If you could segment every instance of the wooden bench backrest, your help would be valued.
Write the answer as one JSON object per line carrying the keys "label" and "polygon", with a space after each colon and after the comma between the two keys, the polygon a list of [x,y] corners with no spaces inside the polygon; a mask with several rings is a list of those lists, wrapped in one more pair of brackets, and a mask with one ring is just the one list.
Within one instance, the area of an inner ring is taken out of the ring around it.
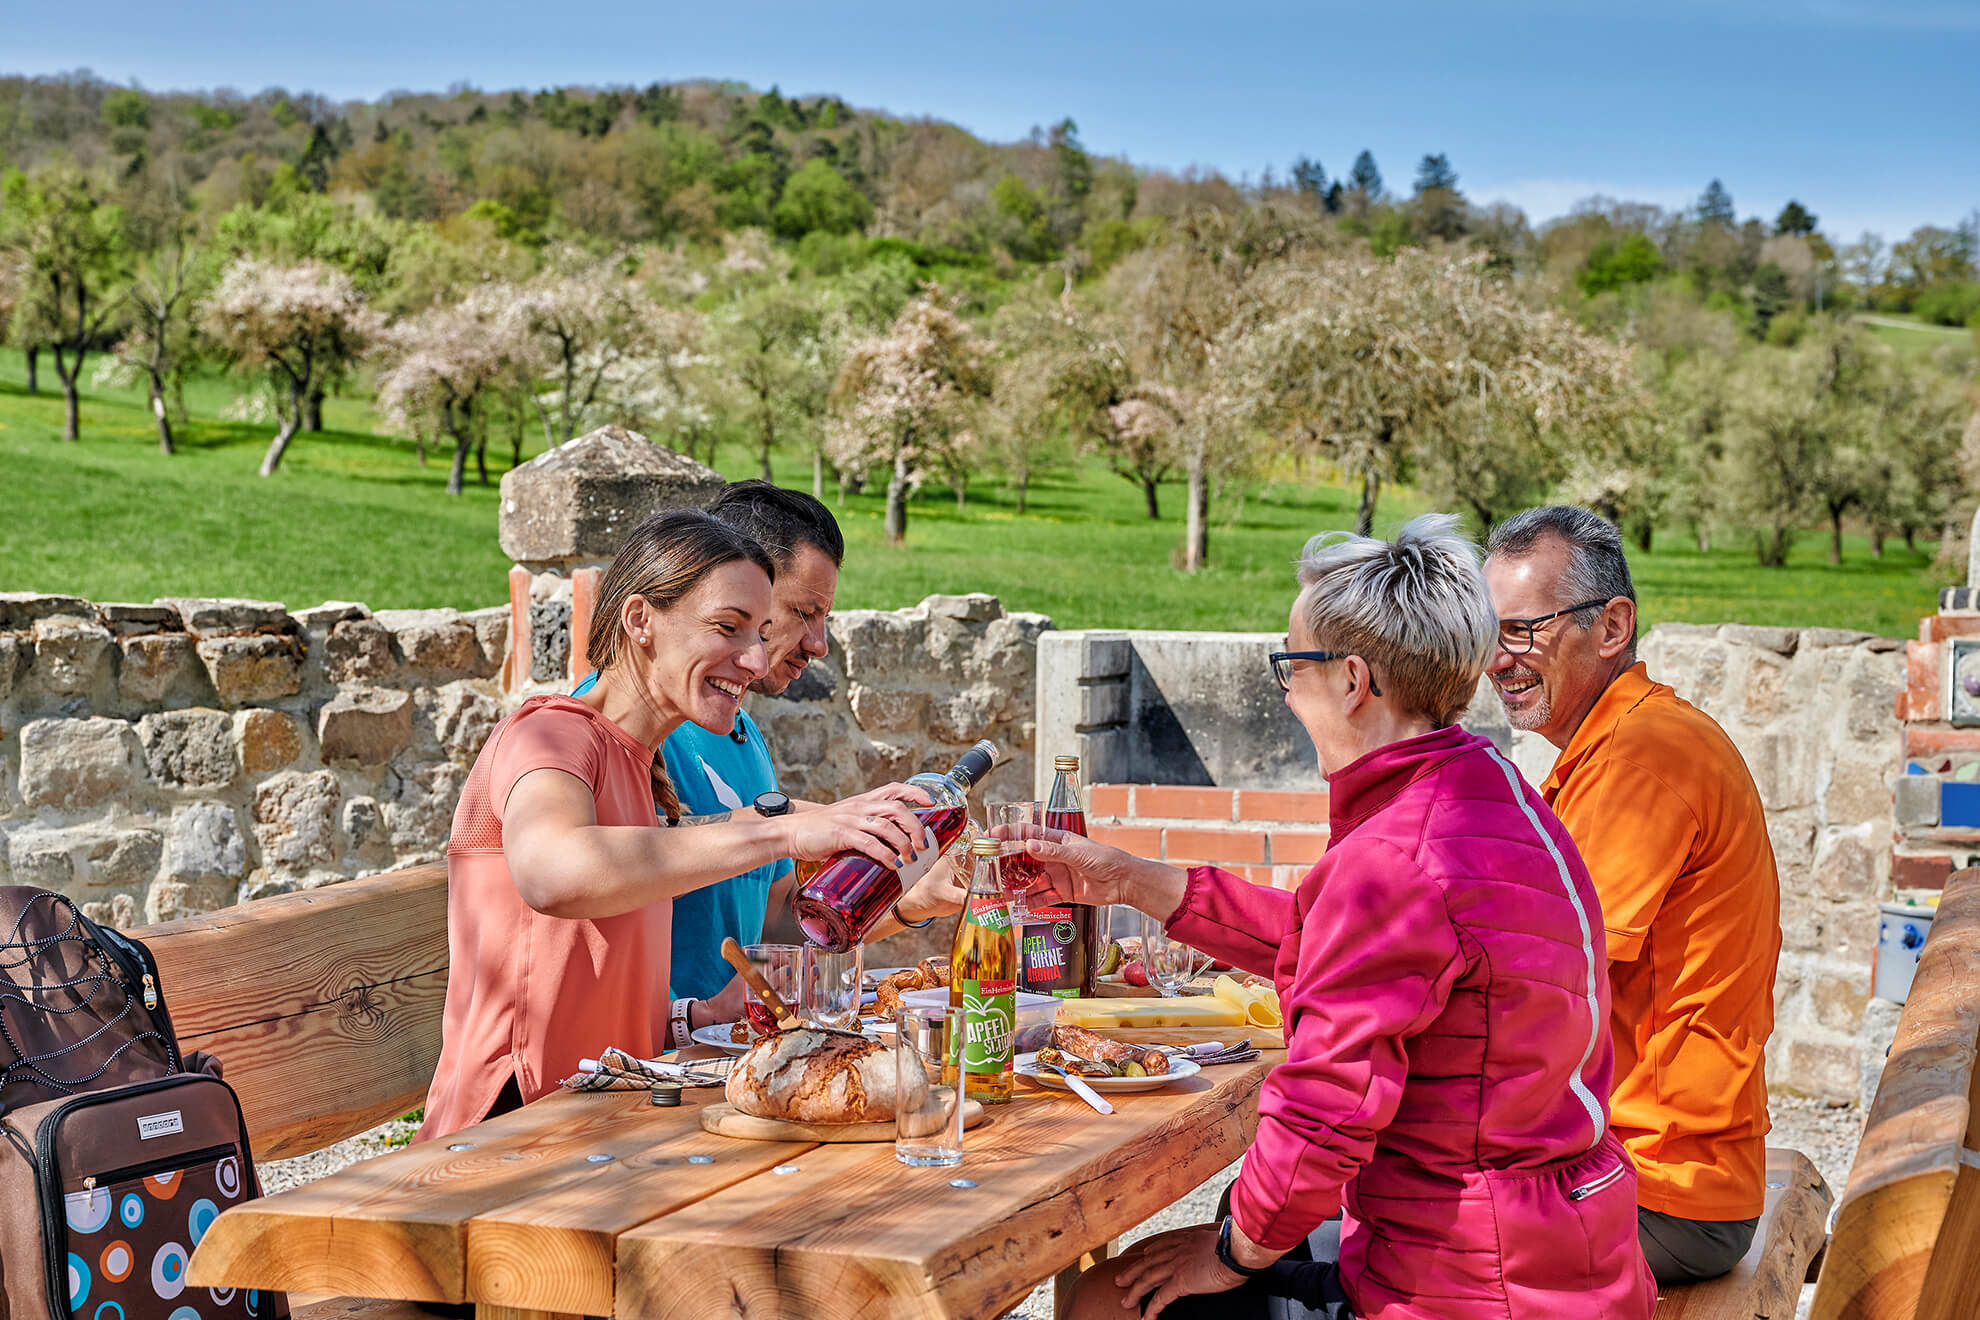
{"label": "wooden bench backrest", "polygon": [[1964,870],[1947,885],[1882,1074],[1841,1202],[1811,1312],[1812,1320],[1937,1320],[1972,1316],[1980,1302],[1980,1154],[1980,1072],[1975,1066],[1980,1047],[1980,870]]}
{"label": "wooden bench backrest", "polygon": [[172,1021],[185,1051],[204,1050],[218,1057],[242,1104],[255,1155],[263,1161],[308,1153],[422,1105],[439,1056],[448,967],[445,867],[434,864],[264,899],[134,931],[154,952]]}

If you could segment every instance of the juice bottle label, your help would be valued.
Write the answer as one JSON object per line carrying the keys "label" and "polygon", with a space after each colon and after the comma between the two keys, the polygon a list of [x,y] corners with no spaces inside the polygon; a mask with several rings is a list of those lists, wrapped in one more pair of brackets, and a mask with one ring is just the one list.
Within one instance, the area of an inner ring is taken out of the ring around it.
{"label": "juice bottle label", "polygon": [[976,925],[993,930],[1005,930],[1011,926],[1010,909],[1002,897],[971,895],[969,899],[971,920]]}
{"label": "juice bottle label", "polygon": [[984,980],[966,979],[961,982],[964,1023],[961,1064],[964,1072],[1001,1074],[1010,1067],[1013,1054],[1016,984],[1014,980]]}

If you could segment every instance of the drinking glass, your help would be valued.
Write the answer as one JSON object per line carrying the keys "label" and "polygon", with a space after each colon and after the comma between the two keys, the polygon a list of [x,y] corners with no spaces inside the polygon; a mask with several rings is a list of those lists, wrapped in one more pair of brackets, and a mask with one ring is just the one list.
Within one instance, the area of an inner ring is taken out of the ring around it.
{"label": "drinking glass", "polygon": [[855,944],[845,952],[833,952],[807,943],[801,951],[801,1005],[798,1011],[804,1020],[823,1027],[857,1031],[863,984],[863,944]]}
{"label": "drinking glass", "polygon": [[1144,915],[1142,925],[1143,961],[1150,982],[1165,998],[1177,995],[1183,986],[1209,967],[1212,959],[1169,935],[1160,919]]}
{"label": "drinking glass", "polygon": [[[802,1015],[801,981],[802,967],[800,946],[789,944],[751,944],[743,947],[745,958],[793,1014]],[[745,1014],[760,1035],[777,1029],[768,1010],[752,991],[746,991]]]}
{"label": "drinking glass", "polygon": [[1043,820],[1042,806],[1038,801],[990,802],[986,807],[988,825],[995,832],[999,826],[1011,827],[999,836],[1005,839],[1005,847],[1000,856],[999,874],[1012,908],[1012,917],[1020,954],[1018,983],[1021,990],[1029,986],[1027,960],[1024,956],[1024,930],[1029,921],[1028,891],[1043,877],[1039,867],[1023,849],[1024,826],[1038,826]]}
{"label": "drinking glass", "polygon": [[963,1031],[963,1010],[946,1004],[937,1006],[903,1006],[899,1012],[894,1056],[897,1070],[895,1151],[898,1162],[915,1167],[952,1167],[961,1163],[963,1153],[963,1106],[960,1088],[941,1084],[951,1034]]}

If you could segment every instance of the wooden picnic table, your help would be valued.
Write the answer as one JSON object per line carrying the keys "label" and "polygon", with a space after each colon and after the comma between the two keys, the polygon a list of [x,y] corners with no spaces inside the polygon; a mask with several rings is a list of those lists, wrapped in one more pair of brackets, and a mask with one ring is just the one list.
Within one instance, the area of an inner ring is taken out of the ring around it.
{"label": "wooden picnic table", "polygon": [[472,1302],[489,1320],[514,1320],[519,1313],[644,1317],[781,1316],[993,1317],[1015,1305],[1039,1282],[1103,1247],[1241,1156],[1256,1129],[1256,1095],[1265,1073],[1284,1053],[1271,1050],[1252,1062],[1217,1066],[1161,1091],[1115,1096],[1116,1114],[1102,1117],[1072,1095],[1029,1088],[967,1135],[959,1169],[913,1169],[896,1162],[891,1143],[750,1142],[703,1132],[698,1109],[722,1099],[720,1088],[689,1088],[679,1109],[654,1108],[644,1092],[561,1092],[448,1137],[361,1162],[303,1187],[228,1209],[200,1241],[187,1277],[194,1286],[256,1288],[430,1302]]}

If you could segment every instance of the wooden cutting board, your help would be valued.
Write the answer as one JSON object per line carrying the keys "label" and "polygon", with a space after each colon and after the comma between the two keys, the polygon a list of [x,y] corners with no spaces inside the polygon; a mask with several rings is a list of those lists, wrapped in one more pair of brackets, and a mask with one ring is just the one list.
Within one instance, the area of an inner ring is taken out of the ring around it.
{"label": "wooden cutting board", "polygon": [[[871,1122],[828,1124],[769,1119],[747,1115],[725,1102],[701,1107],[700,1122],[704,1130],[720,1135],[749,1140],[839,1142],[869,1142],[892,1141],[897,1133],[894,1119]],[[963,1122],[966,1129],[978,1126],[986,1117],[985,1107],[972,1099],[964,1101]]]}

